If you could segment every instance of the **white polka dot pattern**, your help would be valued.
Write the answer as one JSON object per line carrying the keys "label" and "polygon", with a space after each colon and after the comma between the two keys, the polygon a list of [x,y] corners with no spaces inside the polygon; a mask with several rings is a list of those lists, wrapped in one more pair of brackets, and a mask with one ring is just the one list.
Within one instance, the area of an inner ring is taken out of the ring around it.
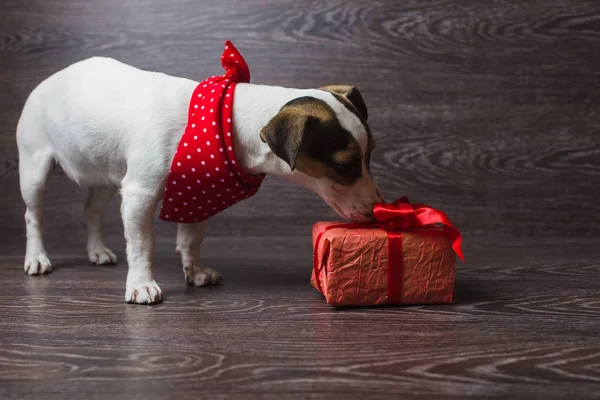
{"label": "white polka dot pattern", "polygon": [[220,212],[234,204],[255,194],[261,185],[264,175],[252,176],[245,173],[236,161],[234,149],[232,113],[234,89],[237,82],[249,82],[250,74],[246,62],[231,42],[227,41],[221,60],[226,73],[220,77],[213,76],[199,83],[192,96],[188,114],[188,123],[175,154],[165,188],[160,218],[165,221],[181,223],[192,223],[202,221]]}

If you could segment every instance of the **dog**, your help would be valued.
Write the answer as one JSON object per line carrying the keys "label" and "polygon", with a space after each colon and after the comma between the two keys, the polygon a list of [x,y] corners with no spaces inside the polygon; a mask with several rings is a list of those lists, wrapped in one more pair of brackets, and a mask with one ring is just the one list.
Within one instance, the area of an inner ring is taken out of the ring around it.
{"label": "dog", "polygon": [[[125,298],[128,303],[153,304],[162,301],[163,295],[153,276],[153,221],[157,207],[164,199],[165,188],[182,135],[188,123],[191,96],[200,84],[193,80],[142,70],[110,58],[92,57],[64,68],[40,83],[27,98],[17,128],[20,186],[26,208],[25,217],[27,243],[24,270],[29,275],[50,273],[52,268],[43,243],[43,194],[48,175],[54,164],[60,165],[68,177],[89,191],[84,207],[87,223],[87,249],[90,262],[94,264],[113,264],[117,257],[106,245],[101,232],[104,208],[118,189],[122,197],[121,211],[125,234],[128,269]],[[370,157],[376,143],[367,123],[368,111],[362,96],[356,87],[348,85],[327,85],[317,89],[296,89],[239,82],[233,90],[232,111],[233,148],[240,168],[250,176],[274,175],[299,184],[315,192],[344,219],[359,222],[372,220],[372,205],[384,200],[369,170]],[[201,264],[200,247],[208,225],[204,221],[178,224],[176,250],[181,257],[186,282],[198,286],[217,284],[221,279],[219,273]]]}

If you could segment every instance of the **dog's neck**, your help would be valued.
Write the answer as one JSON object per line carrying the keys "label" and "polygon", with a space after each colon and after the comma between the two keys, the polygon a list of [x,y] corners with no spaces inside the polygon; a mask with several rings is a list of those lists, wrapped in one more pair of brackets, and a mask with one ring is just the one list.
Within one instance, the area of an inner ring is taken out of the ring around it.
{"label": "dog's neck", "polygon": [[263,173],[272,174],[283,177],[289,176],[292,172],[288,165],[272,153],[267,144],[260,139],[260,132],[279,111],[284,105],[295,98],[309,95],[314,96],[319,95],[320,91],[312,89],[297,89],[272,86],[248,84],[241,83],[236,85],[234,97],[234,117],[235,139],[236,148],[241,150],[237,154],[242,167],[248,173],[254,175]]}

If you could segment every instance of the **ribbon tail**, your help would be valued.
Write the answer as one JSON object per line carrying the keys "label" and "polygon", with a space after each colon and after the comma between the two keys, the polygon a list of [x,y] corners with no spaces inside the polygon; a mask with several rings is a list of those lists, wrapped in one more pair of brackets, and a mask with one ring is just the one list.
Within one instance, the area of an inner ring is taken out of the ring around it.
{"label": "ribbon tail", "polygon": [[460,259],[465,262],[464,256],[462,250],[462,236],[455,227],[445,225],[443,231],[448,238],[453,241],[452,247],[455,252]]}
{"label": "ribbon tail", "polygon": [[416,226],[423,226],[441,224],[443,225],[443,233],[448,239],[452,241],[452,248],[461,260],[464,262],[464,256],[462,250],[462,237],[459,231],[451,222],[445,213],[431,208],[427,208],[423,207],[416,210],[416,218],[417,222]]}

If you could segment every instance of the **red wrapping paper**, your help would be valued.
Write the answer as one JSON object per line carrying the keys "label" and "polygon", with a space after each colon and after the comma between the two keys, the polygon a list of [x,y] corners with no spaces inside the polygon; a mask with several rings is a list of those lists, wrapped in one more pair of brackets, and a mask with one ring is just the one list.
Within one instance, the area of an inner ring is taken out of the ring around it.
{"label": "red wrapping paper", "polygon": [[436,304],[453,303],[455,299],[454,280],[456,253],[462,258],[460,234],[443,213],[423,204],[411,205],[405,197],[392,204],[380,204],[375,206],[375,215],[379,222],[372,224],[347,224],[336,222],[318,222],[313,228],[314,266],[311,284],[324,295],[327,303],[336,306],[351,306],[393,304]]}

